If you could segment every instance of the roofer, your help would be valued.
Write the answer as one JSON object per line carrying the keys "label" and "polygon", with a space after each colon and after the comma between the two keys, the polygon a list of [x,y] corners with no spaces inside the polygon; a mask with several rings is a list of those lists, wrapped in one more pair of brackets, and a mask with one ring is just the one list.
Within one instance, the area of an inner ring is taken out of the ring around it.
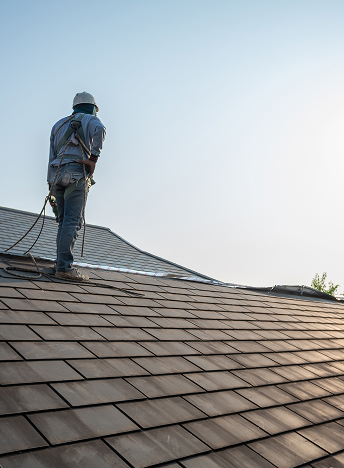
{"label": "roofer", "polygon": [[88,281],[89,278],[73,267],[73,252],[77,236],[82,224],[86,200],[91,181],[105,136],[105,127],[97,116],[98,107],[93,96],[87,92],[77,93],[73,101],[73,114],[60,120],[52,128],[50,140],[50,151],[48,169],[48,184],[56,199],[59,223],[56,242],[57,249],[56,272],[55,277],[73,281]]}

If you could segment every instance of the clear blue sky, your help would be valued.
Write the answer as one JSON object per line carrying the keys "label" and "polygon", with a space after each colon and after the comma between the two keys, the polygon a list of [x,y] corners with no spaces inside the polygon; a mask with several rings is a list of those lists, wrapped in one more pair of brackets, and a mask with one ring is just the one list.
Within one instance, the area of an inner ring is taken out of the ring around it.
{"label": "clear blue sky", "polygon": [[108,129],[105,145],[95,173],[96,185],[91,190],[86,215],[89,223],[106,226],[141,248],[221,280],[249,285],[310,284],[315,272],[324,272],[344,290],[343,204],[344,200],[344,2],[340,0],[170,0],[28,1],[11,0],[0,7],[2,168],[0,190],[0,205],[35,212],[40,210],[46,194],[46,171],[50,130],[55,121],[70,114],[72,100],[76,92],[87,91],[95,96],[100,107],[99,116]]}

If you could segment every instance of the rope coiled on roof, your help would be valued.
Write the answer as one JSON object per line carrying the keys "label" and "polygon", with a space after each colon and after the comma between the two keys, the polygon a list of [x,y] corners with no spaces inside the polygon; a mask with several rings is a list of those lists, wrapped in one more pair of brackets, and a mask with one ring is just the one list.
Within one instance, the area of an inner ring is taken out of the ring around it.
{"label": "rope coiled on roof", "polygon": [[[117,290],[129,295],[137,297],[145,297],[144,294],[129,290],[124,288],[120,288],[115,286],[102,283],[90,282],[81,282],[65,281],[57,279],[54,275],[47,273],[41,272],[34,257],[33,257],[31,253],[26,254],[31,258],[35,265],[37,269],[31,269],[14,266],[9,265],[3,268],[7,273],[16,277],[23,279],[36,280],[44,276],[49,279],[53,279],[54,282],[70,284],[91,286],[100,287]],[[17,272],[26,272],[39,274],[36,276],[23,275],[16,273]]]}

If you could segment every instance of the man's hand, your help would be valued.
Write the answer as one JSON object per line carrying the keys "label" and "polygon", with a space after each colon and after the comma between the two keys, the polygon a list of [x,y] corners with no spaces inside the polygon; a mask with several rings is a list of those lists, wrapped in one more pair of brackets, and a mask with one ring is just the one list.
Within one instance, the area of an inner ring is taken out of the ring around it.
{"label": "man's hand", "polygon": [[96,164],[97,163],[88,159],[86,160],[78,160],[78,162],[83,164],[88,167],[86,167],[86,173],[87,171],[89,175],[91,178],[95,170]]}

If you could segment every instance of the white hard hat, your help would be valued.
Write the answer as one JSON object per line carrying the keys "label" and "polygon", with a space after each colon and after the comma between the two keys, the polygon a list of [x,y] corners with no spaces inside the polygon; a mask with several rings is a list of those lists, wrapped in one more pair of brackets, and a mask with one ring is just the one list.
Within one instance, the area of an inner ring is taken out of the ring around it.
{"label": "white hard hat", "polygon": [[76,105],[81,104],[91,104],[95,105],[97,113],[99,110],[99,109],[96,102],[94,97],[89,93],[85,92],[81,92],[83,93],[77,93],[74,98],[73,103],[73,109]]}

